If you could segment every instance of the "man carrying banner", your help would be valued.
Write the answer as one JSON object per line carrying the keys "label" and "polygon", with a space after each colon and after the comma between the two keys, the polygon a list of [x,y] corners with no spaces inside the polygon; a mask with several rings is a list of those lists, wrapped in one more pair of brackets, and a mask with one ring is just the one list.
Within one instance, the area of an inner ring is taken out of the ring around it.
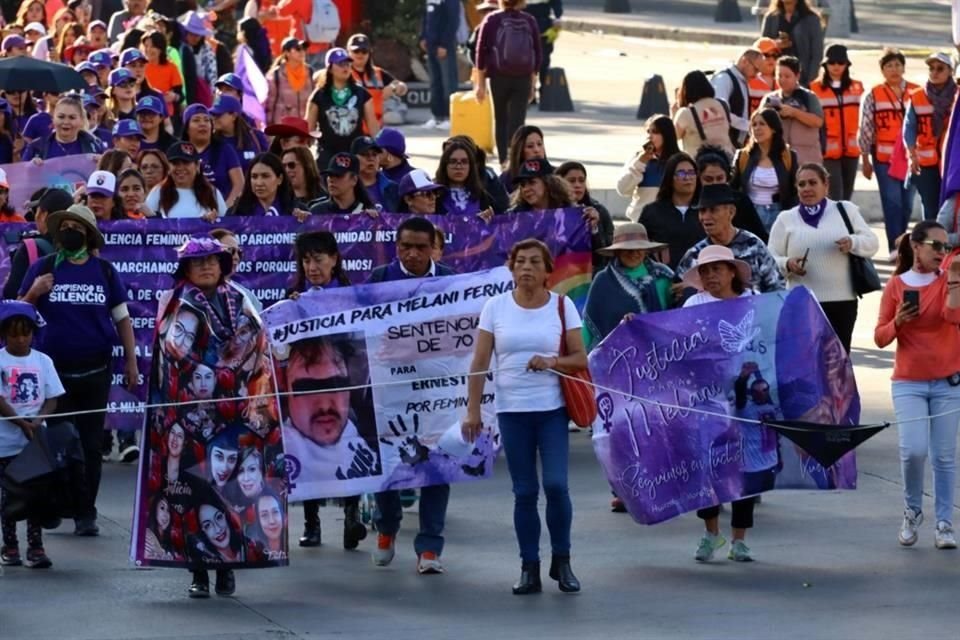
{"label": "man carrying banner", "polygon": [[[403,222],[397,229],[397,257],[390,263],[376,268],[368,279],[369,283],[394,281],[412,278],[435,277],[454,275],[453,270],[442,264],[434,262],[431,256],[435,231],[433,224],[424,218],[412,217]],[[418,557],[417,571],[421,574],[434,574],[443,573],[444,569],[440,561],[444,540],[442,535],[450,492],[450,484],[440,484],[421,488],[419,516],[420,528],[413,544]],[[400,491],[379,492],[375,495],[379,516],[375,523],[379,533],[377,547],[373,555],[374,564],[381,567],[390,565],[395,555],[395,541],[402,517],[402,508]]]}
{"label": "man carrying banner", "polygon": [[729,248],[737,259],[744,261],[751,268],[752,278],[748,285],[762,293],[784,290],[785,284],[775,260],[761,239],[749,232],[735,227],[732,223],[736,210],[737,195],[728,184],[712,184],[703,186],[698,206],[699,218],[707,237],[689,249],[679,263],[676,270],[677,276],[682,278],[686,272],[693,268],[702,250],[710,245],[720,245]]}

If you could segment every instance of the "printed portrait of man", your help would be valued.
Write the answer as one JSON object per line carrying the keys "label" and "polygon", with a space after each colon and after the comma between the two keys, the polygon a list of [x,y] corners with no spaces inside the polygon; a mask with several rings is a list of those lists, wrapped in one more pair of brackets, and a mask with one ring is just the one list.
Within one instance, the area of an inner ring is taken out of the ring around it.
{"label": "printed portrait of man", "polygon": [[285,454],[295,457],[306,471],[303,479],[325,480],[363,477],[379,473],[379,458],[369,389],[353,389],[369,380],[369,368],[366,361],[364,339],[354,334],[336,334],[296,342],[291,345],[284,372],[286,417],[284,428]]}

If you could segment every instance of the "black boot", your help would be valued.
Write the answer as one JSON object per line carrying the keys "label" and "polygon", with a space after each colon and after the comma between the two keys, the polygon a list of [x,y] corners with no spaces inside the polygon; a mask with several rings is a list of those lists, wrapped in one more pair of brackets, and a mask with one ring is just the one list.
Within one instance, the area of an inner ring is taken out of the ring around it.
{"label": "black boot", "polygon": [[344,549],[348,550],[352,550],[356,549],[361,541],[367,537],[367,528],[361,520],[357,502],[347,502],[344,506],[344,521],[343,544]]}
{"label": "black boot", "polygon": [[299,547],[316,547],[321,545],[321,529],[319,523],[306,523],[303,535],[299,539]]}
{"label": "black boot", "polygon": [[542,585],[540,575],[540,561],[535,562],[522,562],[521,575],[519,581],[513,586],[512,591],[514,595],[524,595],[542,592]]}
{"label": "black boot", "polygon": [[229,596],[234,594],[235,590],[235,578],[233,570],[216,570],[215,592],[220,596]]}
{"label": "black boot", "polygon": [[195,570],[191,572],[192,574],[192,583],[187,591],[190,598],[209,598],[209,578],[206,570]]}
{"label": "black boot", "polygon": [[579,581],[572,571],[569,556],[553,555],[549,575],[551,579],[558,581],[560,591],[568,593],[579,592],[581,588]]}

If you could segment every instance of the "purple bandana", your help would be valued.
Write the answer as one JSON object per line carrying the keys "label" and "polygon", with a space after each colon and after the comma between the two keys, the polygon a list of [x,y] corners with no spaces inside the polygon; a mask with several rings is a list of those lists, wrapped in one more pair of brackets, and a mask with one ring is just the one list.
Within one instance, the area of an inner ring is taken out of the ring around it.
{"label": "purple bandana", "polygon": [[801,204],[799,206],[799,212],[804,222],[812,227],[817,228],[827,204],[827,199],[825,198],[816,205],[812,207]]}

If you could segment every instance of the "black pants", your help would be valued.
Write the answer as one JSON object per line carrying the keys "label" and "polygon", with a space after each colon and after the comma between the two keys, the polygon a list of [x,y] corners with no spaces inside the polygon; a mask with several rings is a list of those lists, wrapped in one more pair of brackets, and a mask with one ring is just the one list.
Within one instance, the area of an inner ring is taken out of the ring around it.
{"label": "black pants", "polygon": [[859,158],[844,157],[839,159],[825,159],[823,163],[830,176],[828,197],[833,200],[850,200],[853,193],[859,162]]}
{"label": "black pants", "polygon": [[95,505],[101,479],[102,465],[101,455],[104,438],[105,411],[112,377],[110,365],[106,363],[99,369],[92,372],[77,374],[70,372],[80,370],[65,368],[62,372],[58,366],[58,371],[66,393],[58,400],[57,413],[66,413],[100,409],[98,413],[87,413],[71,418],[79,434],[85,459],[85,504],[81,512],[80,518],[96,518],[97,512]]}
{"label": "black pants", "polygon": [[827,318],[848,354],[850,353],[852,336],[858,313],[858,300],[855,299],[846,301],[824,302],[820,304]]}
{"label": "black pants", "polygon": [[[732,502],[731,527],[739,529],[753,528],[753,517],[755,502],[755,497],[751,497],[738,500]],[[720,513],[720,505],[697,510],[697,516],[703,520],[707,520],[718,517]]]}
{"label": "black pants", "polygon": [[[319,510],[321,503],[319,499],[307,500],[303,502],[304,515],[305,519],[305,526],[308,528],[315,528],[320,526]],[[350,506],[359,507],[360,496],[352,496],[341,499],[345,510]]]}
{"label": "black pants", "polygon": [[511,137],[517,129],[524,125],[530,96],[532,78],[528,76],[493,76],[489,80],[495,115],[495,131],[498,155],[501,165],[505,162],[508,156]]}
{"label": "black pants", "polygon": [[[3,546],[14,548],[18,547],[17,522],[12,518],[2,517],[0,520],[0,528],[2,528],[2,538]],[[42,548],[42,528],[40,522],[33,519],[27,519],[27,539],[29,548]],[[14,460],[15,456],[0,458],[0,476],[2,476],[7,465]],[[0,486],[0,509],[2,509],[6,500],[6,494]]]}

